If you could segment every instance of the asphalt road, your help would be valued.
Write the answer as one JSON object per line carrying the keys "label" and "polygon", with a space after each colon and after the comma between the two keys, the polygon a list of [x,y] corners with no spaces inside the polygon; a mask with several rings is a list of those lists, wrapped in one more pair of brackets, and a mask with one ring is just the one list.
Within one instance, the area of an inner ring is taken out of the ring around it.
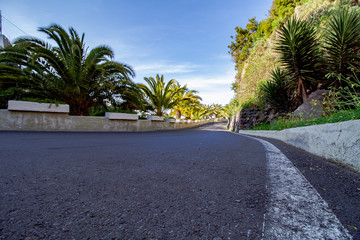
{"label": "asphalt road", "polygon": [[[292,157],[298,150],[278,142],[271,144],[225,131],[225,124],[211,124],[202,127],[186,130],[140,133],[76,133],[44,132],[0,132],[0,239],[213,239],[352,239],[359,239],[355,228],[360,228],[360,177],[356,174],[318,159],[324,166],[322,170],[332,166],[331,171],[340,171],[343,176],[337,187],[345,185],[351,189],[338,195],[331,175],[323,177],[320,183],[312,184],[315,171],[309,171],[308,177],[298,165],[305,159],[310,164],[306,153],[301,152],[306,158]],[[325,195],[320,190],[325,185],[328,190]],[[284,156],[278,149],[287,150]],[[341,204],[342,198],[346,198],[345,204]]]}

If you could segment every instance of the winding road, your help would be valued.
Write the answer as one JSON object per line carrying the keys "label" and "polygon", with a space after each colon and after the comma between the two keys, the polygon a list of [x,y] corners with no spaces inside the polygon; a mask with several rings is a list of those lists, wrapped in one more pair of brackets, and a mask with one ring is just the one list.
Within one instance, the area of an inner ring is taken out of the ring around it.
{"label": "winding road", "polygon": [[213,240],[228,239],[360,239],[360,200],[360,176],[354,173],[277,141],[257,139],[226,131],[224,122],[191,129],[171,131],[135,133],[23,132],[0,132],[0,239],[209,239]]}

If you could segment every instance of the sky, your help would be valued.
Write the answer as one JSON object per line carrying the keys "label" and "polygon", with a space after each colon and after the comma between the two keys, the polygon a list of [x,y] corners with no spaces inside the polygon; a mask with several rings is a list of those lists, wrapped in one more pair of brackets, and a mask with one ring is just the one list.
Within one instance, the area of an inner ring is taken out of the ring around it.
{"label": "sky", "polygon": [[231,88],[231,84],[235,79],[236,72],[234,68],[235,65],[228,51],[228,46],[231,42],[230,36],[235,34],[235,26],[245,27],[249,18],[256,17],[258,21],[266,18],[273,0],[125,0],[13,0],[1,0],[0,9],[3,16],[2,23],[3,34],[12,41],[21,36],[29,35],[46,40],[46,36],[38,31],[38,27],[45,27],[55,23],[67,29],[72,26],[78,33],[85,33],[85,42],[90,49],[101,45],[111,46],[115,54],[114,60],[131,66],[135,71],[136,75],[133,81],[137,83],[144,83],[144,77],[155,77],[157,73],[164,76],[165,80],[175,79],[182,85],[186,84],[189,89],[198,90],[204,104],[211,104],[215,103],[224,105],[229,103],[234,94]]}

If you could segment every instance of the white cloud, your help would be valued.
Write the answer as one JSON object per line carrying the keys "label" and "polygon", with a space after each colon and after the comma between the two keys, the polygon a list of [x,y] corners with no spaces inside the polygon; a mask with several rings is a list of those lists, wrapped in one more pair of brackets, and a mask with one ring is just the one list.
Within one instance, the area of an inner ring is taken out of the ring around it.
{"label": "white cloud", "polygon": [[194,72],[197,67],[197,66],[194,65],[189,63],[177,64],[156,63],[151,63],[149,64],[145,64],[135,65],[134,68],[136,72],[141,72],[139,73],[145,72],[149,75],[153,74],[180,73],[189,73]]}
{"label": "white cloud", "polygon": [[234,94],[230,89],[230,87],[227,89],[221,89],[214,92],[200,92],[200,96],[201,96],[203,100],[202,101],[203,104],[214,104],[212,103],[220,104],[224,106],[229,103],[232,98],[233,98]]}
{"label": "white cloud", "polygon": [[193,76],[189,75],[183,78],[176,79],[183,85],[187,84],[188,88],[191,89],[198,90],[200,95],[203,99],[202,103],[207,104],[217,103],[224,105],[229,103],[234,94],[231,88],[231,83],[233,83],[235,75],[235,70],[230,70],[221,75],[209,76],[211,75],[205,76],[207,75],[199,76]]}
{"label": "white cloud", "polygon": [[234,80],[235,76],[235,72],[234,70],[230,70],[221,75],[217,74],[218,75],[200,75],[202,76],[194,75],[193,76],[189,75],[185,76],[178,79],[182,84],[186,84],[191,88],[196,89],[200,88],[205,89],[216,89],[217,87],[226,86],[230,87]]}

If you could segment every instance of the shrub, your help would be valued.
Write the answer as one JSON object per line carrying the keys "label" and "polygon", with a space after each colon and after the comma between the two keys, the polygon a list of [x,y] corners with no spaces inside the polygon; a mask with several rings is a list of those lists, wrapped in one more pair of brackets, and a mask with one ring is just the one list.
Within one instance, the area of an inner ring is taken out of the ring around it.
{"label": "shrub", "polygon": [[261,101],[266,105],[281,111],[287,111],[291,110],[294,104],[289,85],[286,72],[282,71],[279,67],[272,70],[270,79],[260,83],[258,89],[258,94]]}
{"label": "shrub", "polygon": [[329,110],[335,111],[339,109],[340,110],[355,109],[353,108],[360,109],[360,81],[356,74],[355,73],[353,69],[353,77],[344,78],[341,74],[328,74],[327,77],[335,77],[346,83],[347,86],[343,87],[339,87],[338,89],[334,88],[330,91],[329,100],[324,104],[326,104],[333,109]]}

